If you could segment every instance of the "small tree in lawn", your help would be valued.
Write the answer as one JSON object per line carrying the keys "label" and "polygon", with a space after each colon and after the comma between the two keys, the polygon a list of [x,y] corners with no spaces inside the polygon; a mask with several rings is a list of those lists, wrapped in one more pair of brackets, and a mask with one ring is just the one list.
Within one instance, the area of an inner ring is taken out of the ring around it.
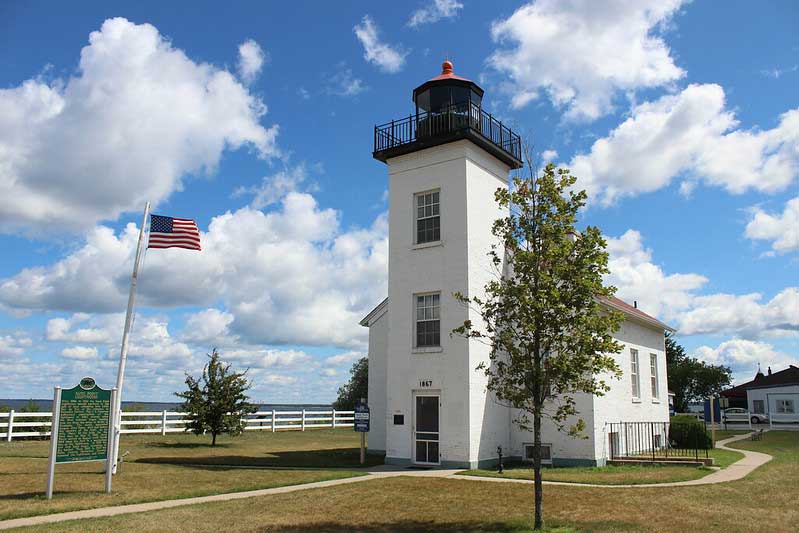
{"label": "small tree in lawn", "polygon": [[527,154],[527,176],[513,177],[511,189],[499,188],[494,198],[509,215],[494,222],[492,232],[499,242],[488,251],[497,276],[485,286],[485,297],[471,297],[455,294],[480,319],[477,324],[469,320],[452,332],[490,345],[490,363],[477,366],[487,374],[487,387],[500,402],[518,410],[513,421],[526,431],[532,430],[534,437],[535,529],[542,528],[541,426],[544,419],[550,419],[560,431],[566,428],[571,436],[580,437],[585,425],[576,409],[575,395],[581,393],[600,395],[609,389],[601,375],[619,377],[620,370],[611,354],[619,352],[621,347],[610,335],[620,327],[621,315],[601,307],[600,301],[613,295],[616,288],[603,285],[603,275],[608,272],[606,246],[599,229],[589,226],[580,235],[575,229],[578,211],[585,205],[587,193],[572,191],[576,180],[567,170],[548,165],[540,174],[532,167],[529,148]]}
{"label": "small tree in lawn", "polygon": [[186,373],[187,390],[183,392],[176,392],[175,395],[184,399],[180,410],[188,414],[191,421],[185,426],[195,434],[212,433],[212,446],[215,446],[217,436],[224,433],[234,436],[241,435],[245,426],[244,416],[256,411],[256,407],[248,402],[246,391],[251,388],[251,383],[246,380],[246,372],[233,372],[230,365],[221,361],[218,351],[214,348],[198,380]]}

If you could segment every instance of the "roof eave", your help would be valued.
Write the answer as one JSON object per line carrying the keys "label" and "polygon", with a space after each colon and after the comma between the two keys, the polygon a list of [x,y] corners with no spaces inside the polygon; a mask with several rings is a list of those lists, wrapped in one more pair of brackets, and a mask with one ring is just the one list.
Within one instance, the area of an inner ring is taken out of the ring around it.
{"label": "roof eave", "polygon": [[662,329],[671,333],[676,333],[677,329],[656,319],[647,317],[633,313],[623,307],[616,304],[608,300],[600,300],[600,305],[604,305],[613,309],[621,312],[631,319],[642,324],[654,327],[658,329]]}
{"label": "roof eave", "polygon": [[364,327],[369,327],[372,321],[379,317],[384,312],[387,310],[388,302],[388,297],[387,297],[364,317],[358,324]]}

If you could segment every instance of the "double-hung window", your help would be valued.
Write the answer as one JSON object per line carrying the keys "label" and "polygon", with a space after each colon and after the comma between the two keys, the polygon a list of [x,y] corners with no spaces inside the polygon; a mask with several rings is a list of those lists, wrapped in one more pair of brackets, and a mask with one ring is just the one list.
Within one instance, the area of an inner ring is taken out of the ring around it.
{"label": "double-hung window", "polygon": [[659,399],[659,394],[658,390],[659,386],[658,381],[658,367],[657,354],[651,353],[650,356],[650,370],[651,392],[653,399]]}
{"label": "double-hung window", "polygon": [[441,237],[440,232],[440,191],[430,191],[432,192],[420,193],[415,196],[416,202],[416,240],[415,244],[421,244],[440,241]]}
{"label": "double-hung window", "polygon": [[436,347],[440,346],[440,293],[434,293],[432,294],[421,294],[415,296],[416,305],[416,347]]}
{"label": "double-hung window", "polygon": [[790,399],[776,399],[776,412],[780,414],[794,414],[795,412],[794,400]]}
{"label": "double-hung window", "polygon": [[632,393],[633,398],[636,399],[640,398],[640,384],[639,363],[638,350],[632,349],[630,350],[631,356],[631,371]]}
{"label": "double-hung window", "polygon": [[753,400],[753,412],[756,414],[764,414],[765,412],[765,405],[764,400]]}

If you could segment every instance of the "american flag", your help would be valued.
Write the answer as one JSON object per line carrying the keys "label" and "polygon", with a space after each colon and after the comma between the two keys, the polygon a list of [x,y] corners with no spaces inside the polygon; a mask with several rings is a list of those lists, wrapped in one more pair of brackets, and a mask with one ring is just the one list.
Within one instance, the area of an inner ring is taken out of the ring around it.
{"label": "american flag", "polygon": [[201,250],[200,241],[200,237],[196,221],[189,219],[175,218],[157,215],[151,215],[148,248],[168,248],[175,247],[196,250]]}

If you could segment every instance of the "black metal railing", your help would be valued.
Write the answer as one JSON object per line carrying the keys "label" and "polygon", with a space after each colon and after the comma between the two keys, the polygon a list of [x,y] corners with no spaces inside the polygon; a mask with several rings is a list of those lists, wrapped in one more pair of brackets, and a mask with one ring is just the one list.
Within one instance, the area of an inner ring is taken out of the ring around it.
{"label": "black metal railing", "polygon": [[374,149],[375,153],[396,148],[419,141],[440,137],[444,137],[461,132],[469,131],[480,135],[518,160],[522,158],[521,137],[474,102],[470,101],[451,105],[437,112],[423,112],[376,126],[374,132]]}
{"label": "black metal railing", "polygon": [[608,440],[609,456],[611,460],[621,460],[626,459],[655,461],[684,458],[707,459],[712,445],[710,437],[702,424],[688,424],[665,422],[620,422],[618,423],[609,423]]}

